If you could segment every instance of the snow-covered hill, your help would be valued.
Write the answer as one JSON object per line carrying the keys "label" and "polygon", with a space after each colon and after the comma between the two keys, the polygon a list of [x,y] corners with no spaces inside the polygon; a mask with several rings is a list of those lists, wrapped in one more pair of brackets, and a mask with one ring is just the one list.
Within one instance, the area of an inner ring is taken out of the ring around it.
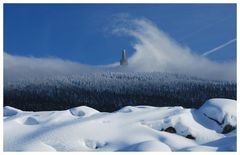
{"label": "snow-covered hill", "polygon": [[204,104],[200,109],[185,109],[182,107],[163,107],[141,106],[128,106],[112,113],[100,112],[89,107],[83,106],[73,108],[68,110],[60,111],[29,112],[16,109],[12,107],[4,107],[4,151],[236,151],[236,101],[228,99],[211,99]]}

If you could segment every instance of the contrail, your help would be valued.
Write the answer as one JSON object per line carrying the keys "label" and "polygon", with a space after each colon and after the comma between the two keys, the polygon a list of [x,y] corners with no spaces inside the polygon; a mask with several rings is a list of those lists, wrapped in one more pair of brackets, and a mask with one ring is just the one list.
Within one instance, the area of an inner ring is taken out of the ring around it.
{"label": "contrail", "polygon": [[218,50],[223,48],[236,41],[236,38],[233,39],[223,44],[221,44],[221,45],[206,52],[202,54],[202,56],[206,56],[212,53],[217,51]]}

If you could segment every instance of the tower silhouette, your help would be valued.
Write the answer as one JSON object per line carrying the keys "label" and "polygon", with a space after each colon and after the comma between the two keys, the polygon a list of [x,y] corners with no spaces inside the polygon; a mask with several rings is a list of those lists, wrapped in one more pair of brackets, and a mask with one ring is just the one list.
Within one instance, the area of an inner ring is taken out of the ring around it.
{"label": "tower silhouette", "polygon": [[127,65],[128,63],[127,59],[126,50],[124,48],[122,51],[122,57],[120,61],[120,65]]}

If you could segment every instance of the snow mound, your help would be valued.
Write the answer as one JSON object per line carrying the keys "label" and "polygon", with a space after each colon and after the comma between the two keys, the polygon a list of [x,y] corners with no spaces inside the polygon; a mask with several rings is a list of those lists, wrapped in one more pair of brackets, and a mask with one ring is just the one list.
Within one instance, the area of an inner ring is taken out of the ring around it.
{"label": "snow mound", "polygon": [[182,110],[175,113],[171,113],[173,114],[169,116],[168,115],[159,120],[150,121],[148,122],[144,122],[143,124],[148,126],[152,128],[153,129],[160,131],[164,131],[172,133],[175,133],[184,137],[195,140],[199,143],[203,143],[221,138],[222,136],[215,132],[220,130],[218,125],[213,121],[204,117],[204,115],[200,113],[196,110],[188,109],[182,109]]}
{"label": "snow mound", "polygon": [[69,110],[70,112],[73,116],[82,117],[87,117],[97,113],[98,113],[100,112],[92,108],[85,106],[79,106],[81,107],[76,107]]}
{"label": "snow mound", "polygon": [[38,120],[33,117],[28,117],[24,122],[25,125],[35,125],[39,124]]}
{"label": "snow mound", "polygon": [[16,115],[22,111],[20,110],[9,106],[5,106],[3,112],[4,110],[4,117],[8,117]]}
{"label": "snow mound", "polygon": [[[87,106],[82,106],[62,111],[52,111],[30,112],[23,111],[10,107],[4,107],[4,113],[7,116],[4,120],[4,151],[236,151],[236,130],[233,130],[226,134],[221,132],[222,126],[212,119],[209,111],[205,114],[204,106],[211,105],[209,101],[199,109],[185,109],[182,107],[162,107],[140,106],[133,107],[129,106],[123,108],[118,111],[110,113],[100,112]],[[231,111],[227,108],[225,104],[232,104],[232,100],[220,100],[224,106],[219,108],[229,115]],[[216,113],[222,115],[223,113]]]}
{"label": "snow mound", "polygon": [[236,100],[226,99],[219,98],[215,98],[207,101],[200,107],[199,111],[200,111],[209,118],[214,120],[224,128],[225,127],[228,125],[230,125],[234,127],[236,126],[237,122],[236,110],[237,102]]}

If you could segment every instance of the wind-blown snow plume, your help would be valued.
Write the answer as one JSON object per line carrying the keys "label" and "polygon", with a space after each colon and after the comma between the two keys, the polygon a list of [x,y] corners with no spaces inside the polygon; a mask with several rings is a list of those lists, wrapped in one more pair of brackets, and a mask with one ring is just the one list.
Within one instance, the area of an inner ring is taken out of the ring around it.
{"label": "wind-blown snow plume", "polygon": [[134,45],[135,52],[132,57],[129,58],[129,69],[136,71],[151,71],[174,72],[184,74],[188,74],[199,77],[204,78],[222,80],[236,80],[236,66],[235,62],[229,63],[217,63],[199,55],[194,54],[189,48],[182,46],[175,41],[163,31],[157,28],[151,21],[144,19],[134,19],[132,20],[123,20],[123,22],[127,22],[129,24],[119,24],[124,27],[118,27],[113,30],[114,33],[121,34],[125,34],[134,37],[138,41]]}

